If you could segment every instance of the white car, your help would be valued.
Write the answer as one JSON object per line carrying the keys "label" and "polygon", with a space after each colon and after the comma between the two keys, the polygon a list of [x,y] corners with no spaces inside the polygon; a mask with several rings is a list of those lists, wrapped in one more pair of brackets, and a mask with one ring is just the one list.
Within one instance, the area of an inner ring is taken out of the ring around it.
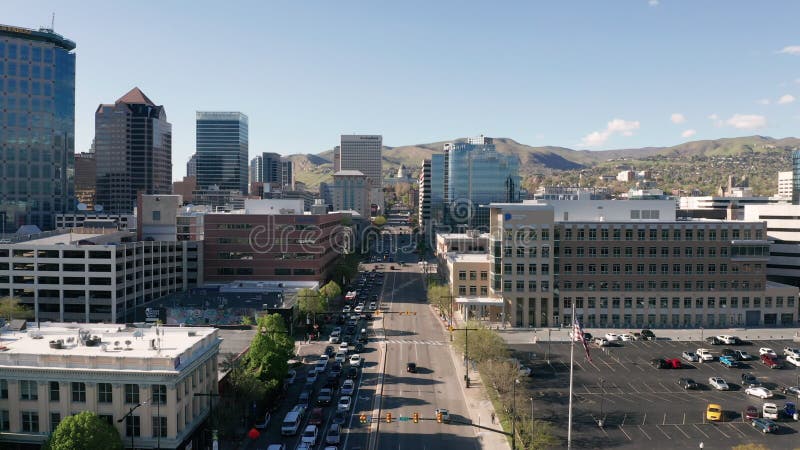
{"label": "white car", "polygon": [[352,400],[350,396],[341,396],[337,404],[337,410],[344,411],[349,411],[351,407],[352,403]]}
{"label": "white car", "polygon": [[701,363],[702,362],[708,361],[712,361],[714,360],[714,356],[713,355],[709,349],[701,348],[696,349],[696,353]]}
{"label": "white car", "polygon": [[307,425],[302,435],[301,442],[313,446],[316,444],[318,432],[318,429],[316,425]]}
{"label": "white car", "polygon": [[335,362],[344,363],[346,360],[346,353],[339,351],[341,352],[336,353],[335,358],[334,357]]}
{"label": "white car", "polygon": [[637,340],[634,338],[636,337],[631,334],[626,333],[619,336],[622,341],[633,341]]}
{"label": "white car", "polygon": [[341,435],[340,430],[340,424],[331,424],[325,439],[326,444],[338,445],[340,442]]}
{"label": "white car", "polygon": [[727,335],[719,335],[718,334],[717,339],[728,345],[737,344],[735,343],[739,342],[739,338],[735,336]]}
{"label": "white car", "polygon": [[697,362],[699,359],[698,355],[692,352],[688,351],[684,351],[681,356],[683,359],[689,362]]}
{"label": "white car", "polygon": [[763,387],[757,386],[759,387],[748,387],[745,391],[746,394],[761,398],[762,399],[771,398],[773,395],[771,391]]}
{"label": "white car", "polygon": [[786,361],[791,364],[797,367],[800,367],[800,356],[794,355],[790,355],[786,357]]}
{"label": "white car", "polygon": [[349,313],[351,311],[351,307],[350,305],[346,305],[345,307],[344,305],[342,312],[345,313]]}
{"label": "white car", "polygon": [[354,354],[350,356],[349,362],[351,366],[356,367],[360,367],[362,359],[361,358],[359,354]]}
{"label": "white car", "polygon": [[619,334],[609,332],[605,334],[605,338],[610,342],[619,341],[620,339],[620,335],[617,335]]}
{"label": "white car", "polygon": [[348,379],[343,382],[341,389],[341,394],[349,396],[353,395],[355,387],[355,383],[353,379]]}
{"label": "white car", "polygon": [[800,357],[800,349],[798,348],[787,347],[783,349],[783,352],[784,356],[789,356],[793,355],[799,357]]}
{"label": "white car", "polygon": [[369,309],[373,311],[377,309],[377,303],[375,302],[371,302],[369,306]]}
{"label": "white car", "polygon": [[342,342],[339,347],[339,352],[347,353],[349,348],[349,343],[347,342]]}
{"label": "white car", "polygon": [[777,358],[777,355],[773,349],[765,347],[761,347],[763,348],[759,348],[759,355],[762,356],[764,355],[768,355],[774,358]]}
{"label": "white car", "polygon": [[762,414],[764,418],[771,419],[778,419],[779,415],[779,411],[777,405],[774,403],[764,403],[762,409]]}
{"label": "white car", "polygon": [[729,386],[723,378],[719,377],[710,377],[708,380],[709,384],[713,387],[718,390],[729,390]]}

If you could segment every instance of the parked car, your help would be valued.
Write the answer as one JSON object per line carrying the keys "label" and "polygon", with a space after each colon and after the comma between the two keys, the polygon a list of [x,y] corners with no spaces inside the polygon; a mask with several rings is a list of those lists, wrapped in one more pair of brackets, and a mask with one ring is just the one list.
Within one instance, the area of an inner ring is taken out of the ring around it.
{"label": "parked car", "polygon": [[754,356],[745,351],[739,350],[735,350],[734,352],[736,356],[736,358],[740,361],[748,361],[754,359]]}
{"label": "parked car", "polygon": [[772,392],[765,388],[760,386],[750,387],[746,388],[745,393],[752,396],[758,397],[762,399],[770,398],[773,396]]}
{"label": "parked car", "polygon": [[610,342],[618,341],[620,340],[620,336],[619,335],[615,333],[610,332],[605,334],[605,338]]}
{"label": "parked car", "polygon": [[784,357],[785,356],[793,356],[800,357],[800,348],[786,347],[783,350]]}
{"label": "parked car", "polygon": [[739,345],[741,341],[737,336],[725,335],[720,335],[716,337],[724,343],[724,344],[731,345]]}
{"label": "parked car", "polygon": [[632,334],[626,333],[620,335],[620,340],[625,341],[632,341],[636,340],[634,336]]}
{"label": "parked car", "polygon": [[747,406],[744,412],[744,417],[748,420],[752,420],[760,417],[759,411],[756,407],[751,405],[752,406]]}
{"label": "parked car", "polygon": [[779,425],[775,422],[769,419],[765,418],[757,418],[752,421],[753,427],[757,429],[763,433],[771,433],[779,430]]}
{"label": "parked car", "polygon": [[776,358],[771,356],[768,354],[763,354],[760,359],[762,363],[766,366],[771,369],[776,369],[780,367],[780,363],[779,362]]}
{"label": "parked car", "polygon": [[800,387],[794,386],[785,386],[780,389],[780,390],[786,397],[793,396],[800,398]]}
{"label": "parked car", "polygon": [[706,337],[706,342],[711,345],[722,345],[723,343],[724,342],[717,337],[715,336],[711,336],[707,338]]}
{"label": "parked car", "polygon": [[699,358],[699,361],[702,362],[713,361],[714,357],[710,350],[705,348],[699,348],[695,351]]}
{"label": "parked car", "polygon": [[666,359],[667,367],[667,368],[674,369],[680,369],[682,368],[682,364],[679,358],[670,358],[670,359]]}
{"label": "parked car", "polygon": [[412,373],[416,373],[417,371],[417,367],[416,363],[412,362],[408,362],[406,368],[407,372]]}
{"label": "parked car", "polygon": [[789,419],[795,419],[796,414],[797,416],[797,411],[796,406],[794,402],[786,402],[784,405],[783,412],[782,410],[783,415],[787,417]]}
{"label": "parked car", "polygon": [[791,364],[797,367],[800,367],[800,356],[799,356],[793,354],[786,356],[786,359],[787,363]]}
{"label": "parked car", "polygon": [[598,346],[600,347],[604,347],[609,346],[609,342],[607,339],[600,337],[596,337],[593,342]]}
{"label": "parked car", "polygon": [[641,335],[644,340],[656,340],[656,337],[654,333],[649,329],[644,329],[641,331]]}
{"label": "parked car", "polygon": [[726,348],[720,351],[720,355],[723,356],[734,357],[735,355],[735,354],[734,350]]}
{"label": "parked car", "polygon": [[719,359],[720,364],[728,368],[734,368],[739,366],[739,363],[733,357],[729,356],[720,356]]}
{"label": "parked car", "polygon": [[729,386],[723,378],[719,377],[710,377],[708,380],[709,384],[713,387],[718,390],[729,390]]}
{"label": "parked car", "polygon": [[692,389],[696,389],[699,387],[698,385],[693,379],[689,378],[680,378],[676,381],[680,386],[686,390]]}
{"label": "parked car", "polygon": [[777,358],[777,355],[773,349],[765,347],[761,347],[760,349],[759,347],[759,355],[763,356],[764,355],[768,355],[774,358]]}
{"label": "parked car", "polygon": [[742,373],[741,376],[741,381],[743,386],[752,387],[761,386],[761,382],[751,373]]}
{"label": "parked car", "polygon": [[654,368],[659,369],[665,369],[669,367],[667,361],[663,359],[657,358],[659,359],[654,359],[650,360],[650,363]]}
{"label": "parked car", "polygon": [[696,353],[689,351],[684,351],[681,355],[682,358],[688,362],[696,362],[700,359]]}
{"label": "parked car", "polygon": [[707,404],[706,415],[706,419],[710,421],[719,421],[723,419],[723,412],[722,407],[718,404],[712,404]]}
{"label": "parked car", "polygon": [[764,418],[777,420],[779,415],[779,411],[777,405],[774,403],[764,403],[762,407],[762,415]]}

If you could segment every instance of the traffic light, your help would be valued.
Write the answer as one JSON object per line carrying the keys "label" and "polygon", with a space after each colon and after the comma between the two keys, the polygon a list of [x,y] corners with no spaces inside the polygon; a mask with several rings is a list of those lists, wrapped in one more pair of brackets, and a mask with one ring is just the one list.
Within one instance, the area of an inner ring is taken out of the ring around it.
{"label": "traffic light", "polygon": [[367,421],[366,416],[365,414],[361,414],[359,417],[360,423],[365,424]]}
{"label": "traffic light", "polygon": [[441,412],[437,412],[436,415],[436,419],[438,423],[442,423],[443,421],[443,414]]}
{"label": "traffic light", "polygon": [[418,423],[419,421],[419,414],[418,412],[414,412],[412,416],[413,417],[413,421],[414,423]]}
{"label": "traffic light", "polygon": [[391,423],[392,421],[392,415],[389,411],[388,413],[387,411],[385,419],[386,423]]}

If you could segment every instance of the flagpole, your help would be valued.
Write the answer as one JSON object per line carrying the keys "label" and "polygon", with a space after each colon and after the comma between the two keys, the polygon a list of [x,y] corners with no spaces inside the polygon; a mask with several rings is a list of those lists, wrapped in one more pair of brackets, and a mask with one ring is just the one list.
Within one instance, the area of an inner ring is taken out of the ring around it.
{"label": "flagpole", "polygon": [[573,300],[572,305],[572,317],[570,345],[570,366],[569,389],[568,423],[567,446],[567,450],[571,450],[572,438],[572,427],[573,393],[573,379],[574,357],[574,345],[576,338],[576,332],[575,303]]}

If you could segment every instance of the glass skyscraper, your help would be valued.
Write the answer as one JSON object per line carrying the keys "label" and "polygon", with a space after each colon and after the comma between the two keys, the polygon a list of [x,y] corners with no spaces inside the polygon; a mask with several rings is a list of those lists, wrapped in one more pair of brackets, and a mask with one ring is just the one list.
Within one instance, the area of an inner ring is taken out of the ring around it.
{"label": "glass skyscraper", "polygon": [[196,114],[196,125],[197,185],[199,190],[208,190],[214,186],[224,191],[237,191],[243,194],[248,194],[248,116],[239,112],[198,112]]}
{"label": "glass skyscraper", "polygon": [[794,150],[792,153],[792,203],[796,205],[800,203],[800,150]]}
{"label": "glass skyscraper", "polygon": [[76,44],[48,29],[35,30],[10,26],[0,25],[0,112],[0,176],[0,233],[14,232],[20,225],[33,224],[44,230],[53,228],[55,214],[71,211],[75,208],[74,180],[75,52]]}

